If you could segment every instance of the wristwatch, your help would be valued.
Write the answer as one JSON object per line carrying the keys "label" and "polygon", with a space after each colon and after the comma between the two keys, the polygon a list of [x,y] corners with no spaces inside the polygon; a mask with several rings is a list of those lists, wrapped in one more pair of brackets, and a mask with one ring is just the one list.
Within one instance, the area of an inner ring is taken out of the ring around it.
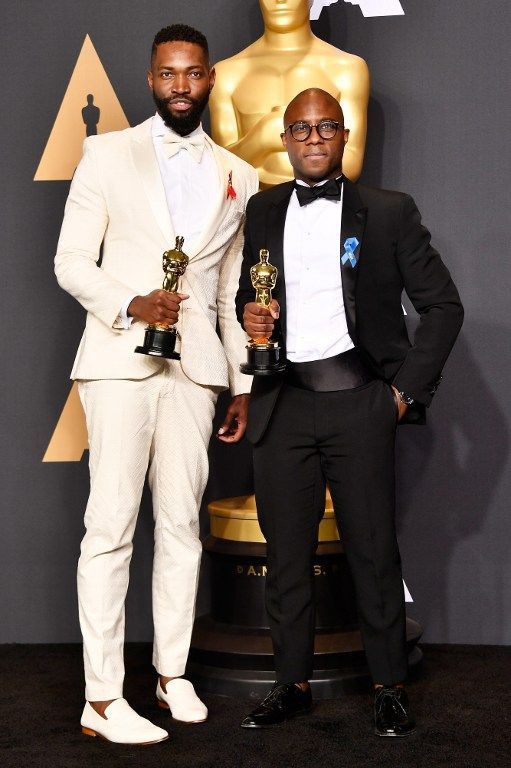
{"label": "wristwatch", "polygon": [[402,391],[398,391],[398,394],[400,399],[405,405],[409,406],[413,405],[415,401],[413,397]]}

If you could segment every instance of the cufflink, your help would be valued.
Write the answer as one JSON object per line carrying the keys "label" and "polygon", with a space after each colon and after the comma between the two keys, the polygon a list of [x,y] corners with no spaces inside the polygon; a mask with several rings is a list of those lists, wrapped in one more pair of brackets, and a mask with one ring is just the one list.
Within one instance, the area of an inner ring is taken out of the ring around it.
{"label": "cufflink", "polygon": [[401,401],[408,406],[409,406],[413,405],[415,401],[413,397],[402,391],[398,391],[398,394]]}

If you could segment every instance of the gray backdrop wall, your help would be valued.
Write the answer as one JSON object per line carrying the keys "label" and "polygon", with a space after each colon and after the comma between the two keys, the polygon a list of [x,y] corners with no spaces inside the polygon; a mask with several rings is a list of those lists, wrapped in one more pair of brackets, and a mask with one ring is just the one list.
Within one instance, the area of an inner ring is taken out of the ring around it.
{"label": "gray backdrop wall", "polygon": [[[509,469],[510,291],[509,242],[511,106],[503,83],[509,84],[508,34],[511,27],[511,8],[507,0],[402,0],[405,16],[364,18],[359,7],[340,1],[324,11],[314,28],[319,36],[368,60],[373,82],[364,182],[412,192],[458,285],[466,308],[466,321],[425,428],[402,428],[399,433],[399,528],[406,582],[415,601],[409,612],[423,622],[428,642],[511,643],[511,573],[509,561],[511,475]],[[41,461],[69,390],[68,375],[85,318],[79,306],[57,287],[51,266],[69,183],[32,181],[86,33],[90,36],[131,125],[151,115],[152,104],[144,79],[153,33],[170,22],[184,21],[207,32],[215,60],[229,56],[254,40],[263,31],[257,0],[188,0],[67,3],[63,0],[19,1],[5,8],[0,53],[3,76],[1,177],[2,181],[2,421],[0,451],[2,530],[0,542],[0,642],[63,642],[79,640],[75,592],[75,572],[88,486],[86,457],[79,463],[45,463]],[[128,606],[127,637],[132,640],[149,640],[152,632],[150,608],[151,518],[149,499],[145,498],[137,531]],[[212,445],[208,499],[252,492],[249,448]],[[205,564],[198,611],[207,609],[208,572]]]}

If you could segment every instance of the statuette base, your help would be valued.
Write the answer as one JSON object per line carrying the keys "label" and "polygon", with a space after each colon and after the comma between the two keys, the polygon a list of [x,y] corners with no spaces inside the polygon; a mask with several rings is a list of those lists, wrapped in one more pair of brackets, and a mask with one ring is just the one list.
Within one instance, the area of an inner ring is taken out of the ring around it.
{"label": "statuette base", "polygon": [[286,366],[286,361],[280,359],[281,349],[276,342],[271,342],[267,344],[250,344],[246,346],[247,354],[247,362],[240,365],[240,371],[245,374],[264,376],[269,376],[285,372]]}
{"label": "statuette base", "polygon": [[180,360],[180,354],[174,351],[177,337],[177,332],[173,328],[165,329],[152,328],[148,327],[145,331],[144,344],[135,348],[135,352],[142,354],[169,359]]}

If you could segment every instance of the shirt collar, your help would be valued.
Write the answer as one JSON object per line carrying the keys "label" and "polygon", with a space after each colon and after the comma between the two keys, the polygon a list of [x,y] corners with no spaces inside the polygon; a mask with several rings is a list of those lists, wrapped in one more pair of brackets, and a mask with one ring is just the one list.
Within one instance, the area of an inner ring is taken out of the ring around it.
{"label": "shirt collar", "polygon": [[[161,116],[156,112],[152,120],[151,132],[153,137],[163,137],[168,133],[180,136],[174,131],[167,126],[166,126]],[[194,138],[200,136],[205,133],[202,127],[202,122],[198,127],[184,138]]]}
{"label": "shirt collar", "polygon": [[[295,183],[299,185],[306,187],[310,185],[301,180],[295,179]],[[313,185],[314,186],[321,186],[325,184],[330,179],[325,179]],[[343,175],[342,174],[335,178],[340,183],[342,183],[343,179]]]}

